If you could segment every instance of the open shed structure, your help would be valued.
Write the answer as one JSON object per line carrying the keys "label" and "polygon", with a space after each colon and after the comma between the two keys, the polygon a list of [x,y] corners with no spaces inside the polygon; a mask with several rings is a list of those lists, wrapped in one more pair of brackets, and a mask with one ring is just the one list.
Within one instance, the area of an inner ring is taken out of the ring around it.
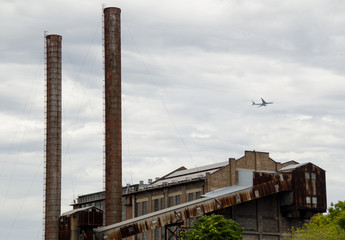
{"label": "open shed structure", "polygon": [[59,240],[70,240],[89,239],[93,239],[93,228],[95,228],[103,225],[103,211],[95,207],[83,207],[85,208],[74,209],[62,214],[59,219]]}

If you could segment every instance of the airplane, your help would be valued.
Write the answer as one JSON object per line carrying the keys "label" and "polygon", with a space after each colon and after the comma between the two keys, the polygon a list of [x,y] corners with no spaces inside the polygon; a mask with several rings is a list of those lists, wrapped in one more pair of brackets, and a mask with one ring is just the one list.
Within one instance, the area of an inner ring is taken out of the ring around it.
{"label": "airplane", "polygon": [[254,105],[258,105],[259,107],[266,106],[268,104],[272,104],[275,102],[267,102],[262,98],[261,97],[262,103],[254,103],[256,102],[252,101],[252,107]]}

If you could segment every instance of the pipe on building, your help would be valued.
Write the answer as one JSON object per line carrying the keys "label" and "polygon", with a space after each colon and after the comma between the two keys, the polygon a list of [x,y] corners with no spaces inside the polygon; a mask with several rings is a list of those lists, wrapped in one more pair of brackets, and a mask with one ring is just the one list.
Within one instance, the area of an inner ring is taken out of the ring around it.
{"label": "pipe on building", "polygon": [[112,7],[104,9],[104,37],[105,59],[105,225],[110,225],[122,221],[122,145],[121,112],[121,34],[120,17],[121,9]]}
{"label": "pipe on building", "polygon": [[59,228],[59,218],[61,211],[61,47],[62,37],[59,35],[47,35],[46,38],[46,116],[46,145],[45,149],[46,153],[45,178],[45,230],[44,235],[46,240],[58,240]]}

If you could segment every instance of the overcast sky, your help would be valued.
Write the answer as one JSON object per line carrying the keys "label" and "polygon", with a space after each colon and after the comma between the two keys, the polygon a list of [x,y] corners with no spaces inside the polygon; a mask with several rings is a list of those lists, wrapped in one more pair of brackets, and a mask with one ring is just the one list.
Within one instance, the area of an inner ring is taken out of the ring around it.
{"label": "overcast sky", "polygon": [[[90,1],[50,0],[0,0],[0,161],[0,235],[6,239],[42,239],[44,136],[44,97],[45,93],[44,64],[44,32],[62,35],[63,89],[62,212],[70,210],[69,204],[79,195],[103,190],[103,147],[104,143],[103,100],[102,3],[122,8],[122,82],[123,120],[123,184],[159,177],[181,166],[189,168],[224,161],[231,157],[240,158],[246,150],[269,152],[272,159],[279,162],[294,160],[298,162],[312,162],[327,171],[328,203],[344,200],[345,185],[344,172],[345,140],[345,67],[345,1],[324,1],[318,0],[270,0],[191,0],[187,1],[147,0]],[[251,100],[260,101],[260,97],[275,103],[266,107],[251,106]]]}

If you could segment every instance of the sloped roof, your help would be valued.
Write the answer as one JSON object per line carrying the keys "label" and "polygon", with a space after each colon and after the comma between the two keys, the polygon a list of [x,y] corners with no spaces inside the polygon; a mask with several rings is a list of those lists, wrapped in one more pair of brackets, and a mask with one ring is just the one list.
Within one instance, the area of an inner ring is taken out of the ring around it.
{"label": "sloped roof", "polygon": [[150,186],[158,186],[164,184],[164,183],[169,184],[174,183],[191,180],[200,178],[204,178],[206,176],[206,172],[213,173],[221,168],[222,168],[228,165],[229,163],[227,160],[226,162],[222,162],[203,166],[194,168],[176,171],[172,172],[172,173],[165,176],[150,184]]}
{"label": "sloped roof", "polygon": [[104,212],[96,207],[92,206],[88,206],[86,207],[80,208],[69,210],[71,211],[66,212],[61,214],[61,216],[70,216],[75,214],[79,212],[86,211],[87,211],[94,208],[95,209],[98,211]]}
{"label": "sloped roof", "polygon": [[284,171],[291,170],[298,168],[305,165],[309,164],[311,162],[306,162],[308,163],[302,163],[289,165],[284,167],[280,169],[280,171]]}
{"label": "sloped roof", "polygon": [[226,162],[222,162],[208,165],[197,167],[189,169],[178,171],[175,172],[165,177],[168,178],[175,177],[179,176],[192,174],[195,173],[206,172],[212,170],[218,170],[218,169],[223,167],[229,164],[229,163],[227,160]]}
{"label": "sloped roof", "polygon": [[227,187],[220,189],[219,189],[209,192],[201,196],[208,198],[215,198],[231,194],[245,190],[249,189],[252,187],[237,185],[233,186]]}

